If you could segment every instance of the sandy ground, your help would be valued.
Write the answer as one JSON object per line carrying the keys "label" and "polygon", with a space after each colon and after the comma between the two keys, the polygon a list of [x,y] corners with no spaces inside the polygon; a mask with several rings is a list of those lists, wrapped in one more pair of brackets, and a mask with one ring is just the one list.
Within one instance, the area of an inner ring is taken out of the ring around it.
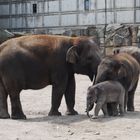
{"label": "sandy ground", "polygon": [[[51,117],[47,116],[50,108],[51,102],[51,85],[41,90],[34,90],[36,91],[30,90],[22,91],[21,96],[21,100],[23,107],[24,112],[27,116],[27,120],[17,120],[5,119],[7,120],[1,119],[0,122],[0,140],[57,140],[114,140],[140,140],[140,92],[139,94],[140,88],[140,82],[137,89],[135,99],[135,112],[128,113],[123,117],[115,117],[103,118],[101,111],[100,114],[100,118],[97,120],[90,121],[88,117],[87,117],[85,113],[86,103],[86,91],[88,86],[92,84],[87,76],[76,75],[77,88],[76,93],[76,103],[75,108],[79,113],[79,115],[73,116],[65,116],[66,107],[64,98],[61,104],[60,110],[63,116],[59,117]],[[10,103],[9,105],[9,113],[10,111]]]}

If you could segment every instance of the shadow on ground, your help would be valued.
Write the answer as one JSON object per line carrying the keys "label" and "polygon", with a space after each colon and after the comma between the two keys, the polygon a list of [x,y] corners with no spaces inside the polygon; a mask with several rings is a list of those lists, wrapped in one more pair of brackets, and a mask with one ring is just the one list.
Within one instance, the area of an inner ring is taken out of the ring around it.
{"label": "shadow on ground", "polygon": [[81,122],[85,120],[88,120],[88,117],[84,114],[79,114],[81,115],[69,116],[51,116],[41,117],[31,118],[27,118],[27,120],[23,120],[21,121],[28,122],[47,122],[55,124],[69,125],[69,124],[77,122]]}
{"label": "shadow on ground", "polygon": [[[70,116],[45,116],[44,118],[44,116],[33,118],[27,118],[27,120],[21,120],[19,121],[28,122],[26,123],[31,122],[46,122],[56,124],[64,125],[68,125],[74,123],[81,122],[87,120],[88,122],[88,120],[90,121],[90,120],[87,116],[86,114],[78,114],[80,115]],[[109,121],[113,121],[117,119],[121,119],[119,118],[123,119],[127,118],[128,119],[139,119],[140,117],[140,112],[138,111],[134,111],[136,112],[127,112],[124,116],[120,117],[122,116],[110,117],[104,118],[103,115],[99,115],[99,118],[97,119],[95,119],[91,120],[92,123],[93,122],[97,122],[104,123]]]}
{"label": "shadow on ground", "polygon": [[128,112],[124,114],[126,115],[122,116],[112,116],[114,117],[110,116],[105,118],[104,117],[103,115],[100,115],[98,119],[92,119],[91,122],[97,122],[104,123],[109,121],[113,121],[117,119],[139,119],[140,117],[140,111],[135,111],[133,112]]}

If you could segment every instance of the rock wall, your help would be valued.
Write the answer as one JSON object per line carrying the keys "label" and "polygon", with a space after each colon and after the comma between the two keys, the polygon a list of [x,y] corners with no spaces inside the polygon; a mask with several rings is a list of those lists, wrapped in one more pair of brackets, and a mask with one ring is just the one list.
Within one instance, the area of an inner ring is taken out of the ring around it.
{"label": "rock wall", "polygon": [[[106,33],[104,27],[94,27],[96,26],[89,27],[85,29],[76,29],[68,30],[63,33],[63,35],[74,36],[94,36],[97,43],[102,46],[111,47],[131,46],[137,46],[138,42],[140,42],[140,26],[136,25],[131,25],[113,24],[108,24],[106,28]],[[104,35],[105,32],[105,37]],[[104,43],[105,41],[105,45]]]}

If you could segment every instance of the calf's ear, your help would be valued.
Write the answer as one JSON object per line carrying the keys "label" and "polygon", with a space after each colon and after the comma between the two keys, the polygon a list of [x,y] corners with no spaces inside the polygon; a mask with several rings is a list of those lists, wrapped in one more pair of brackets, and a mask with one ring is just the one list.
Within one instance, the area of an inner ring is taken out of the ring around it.
{"label": "calf's ear", "polygon": [[95,95],[98,96],[98,94],[102,92],[102,89],[101,88],[97,86],[96,88],[95,86],[94,92],[95,90]]}
{"label": "calf's ear", "polygon": [[78,57],[77,48],[76,46],[73,46],[69,48],[66,54],[66,61],[70,63],[75,64],[79,56]]}

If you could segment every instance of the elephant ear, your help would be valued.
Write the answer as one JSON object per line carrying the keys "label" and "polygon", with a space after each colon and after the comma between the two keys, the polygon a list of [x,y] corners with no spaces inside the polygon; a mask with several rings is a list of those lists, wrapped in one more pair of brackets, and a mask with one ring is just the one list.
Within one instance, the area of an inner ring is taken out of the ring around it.
{"label": "elephant ear", "polygon": [[119,78],[126,77],[127,73],[126,70],[125,65],[121,63],[120,66],[119,70],[118,71],[118,76]]}
{"label": "elephant ear", "polygon": [[102,94],[102,89],[101,88],[97,86],[97,87],[94,88],[94,92],[95,96],[94,99],[95,97],[95,103],[96,103],[100,94]]}
{"label": "elephant ear", "polygon": [[78,57],[77,48],[76,46],[71,46],[73,47],[69,48],[66,54],[66,61],[70,63],[75,64],[79,56]]}

